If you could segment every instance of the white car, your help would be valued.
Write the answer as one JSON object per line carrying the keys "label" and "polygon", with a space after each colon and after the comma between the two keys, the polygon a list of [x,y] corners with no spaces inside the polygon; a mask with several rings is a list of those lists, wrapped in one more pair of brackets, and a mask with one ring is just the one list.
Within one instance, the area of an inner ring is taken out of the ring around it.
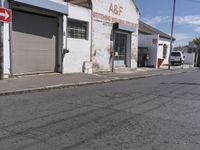
{"label": "white car", "polygon": [[173,51],[172,53],[171,51],[171,56],[170,61],[173,66],[175,63],[181,64],[180,65],[184,63],[184,57],[182,52],[180,51]]}

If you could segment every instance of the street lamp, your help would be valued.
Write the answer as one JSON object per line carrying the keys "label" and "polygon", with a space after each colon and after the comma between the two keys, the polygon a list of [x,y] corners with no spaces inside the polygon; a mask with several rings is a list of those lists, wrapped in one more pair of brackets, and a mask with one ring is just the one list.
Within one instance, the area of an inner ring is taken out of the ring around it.
{"label": "street lamp", "polygon": [[171,66],[171,54],[173,46],[172,43],[173,45],[173,39],[174,25],[175,12],[176,6],[176,0],[174,0],[173,7],[172,21],[171,29],[171,33],[170,46],[170,51],[168,63],[169,63],[168,68],[169,70]]}

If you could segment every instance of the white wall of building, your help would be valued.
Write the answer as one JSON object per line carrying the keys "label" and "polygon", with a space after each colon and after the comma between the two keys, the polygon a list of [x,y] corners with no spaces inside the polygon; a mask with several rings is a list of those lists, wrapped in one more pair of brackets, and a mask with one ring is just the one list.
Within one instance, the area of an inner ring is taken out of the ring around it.
{"label": "white wall of building", "polygon": [[[3,52],[4,58],[4,76],[5,78],[9,76],[7,75],[10,75],[10,31],[9,33],[10,24],[6,23],[2,23],[4,24],[3,39],[3,48],[4,54]],[[8,2],[5,0],[4,1],[4,7],[7,8],[8,8]]]}
{"label": "white wall of building", "polygon": [[[75,5],[70,4],[68,5],[69,9],[69,14],[68,18],[71,19],[73,19],[83,21],[88,23],[88,38],[87,40],[83,39],[79,39],[67,38],[67,48],[70,52],[66,54],[65,55],[63,61],[63,73],[69,73],[82,72],[83,64],[84,61],[90,61],[90,57],[91,39],[91,35],[90,37],[91,31],[91,10]],[[65,22],[65,27],[63,28],[67,28]]]}
{"label": "white wall of building", "polygon": [[138,46],[137,48],[138,38],[138,24],[139,14],[132,0],[92,0],[93,6],[93,20],[92,39],[93,37],[92,44],[92,54],[93,70],[96,71],[111,71],[110,53],[113,48],[113,41],[112,37],[113,31],[112,32],[113,23],[120,22],[120,23],[136,27],[136,32],[132,34],[131,55],[131,67],[136,69],[137,65],[137,52]]}
{"label": "white wall of building", "polygon": [[137,24],[136,31],[135,33],[132,33],[132,37],[131,46],[132,47],[131,50],[131,56],[132,54],[131,59],[131,67],[132,69],[136,69],[137,67],[137,61],[138,57],[137,59],[138,55],[138,26]]}
{"label": "white wall of building", "polygon": [[[8,23],[4,23],[4,28],[3,39],[3,43],[4,49],[3,47],[4,53],[4,76],[5,78],[9,76],[11,72],[10,73],[11,66],[10,61],[11,63],[10,57],[12,54],[10,53],[10,49],[12,46],[13,45],[9,42],[11,41],[9,27],[10,25]],[[4,5],[5,8],[8,8],[8,4],[7,0],[2,0],[4,1],[1,1]],[[63,0],[50,0],[52,1],[64,4],[67,4],[63,2]]]}
{"label": "white wall of building", "polygon": [[4,53],[4,71],[5,77],[9,75],[10,73],[10,45],[9,38],[10,40],[9,31],[9,25],[8,23],[4,23],[4,37],[3,41],[4,49],[3,47]]}
{"label": "white wall of building", "polygon": [[[170,64],[168,63],[170,51],[170,39],[166,39],[160,38],[159,39],[158,46],[159,44],[158,49],[157,58],[165,59],[164,60],[162,65]],[[163,45],[166,44],[167,46],[167,51],[166,58],[163,58]]]}
{"label": "white wall of building", "polygon": [[149,49],[149,58],[147,66],[148,64],[148,66],[152,66],[156,67],[157,65],[157,53],[158,43],[159,42],[153,43],[153,40],[157,40],[158,42],[159,37],[159,35],[149,35],[139,34],[138,45],[138,47],[145,47]]}
{"label": "white wall of building", "polygon": [[[63,59],[63,68],[62,72],[67,73],[82,72],[83,62],[86,61],[90,61],[91,57],[91,46],[92,48],[92,60],[94,64],[94,68],[99,71],[111,71],[111,65],[109,61],[110,59],[110,52],[113,46],[112,33],[112,29],[114,21],[115,22],[125,23],[127,25],[132,25],[136,27],[136,32],[132,34],[131,49],[131,67],[136,69],[137,65],[137,58],[138,36],[138,24],[139,14],[132,0],[92,0],[93,4],[93,13],[96,12],[110,16],[110,21],[103,21],[93,17],[93,29],[91,32],[92,18],[92,13],[90,9],[85,8],[70,4],[68,4],[69,8],[69,14],[68,18],[88,22],[88,40],[67,38],[67,44],[65,43],[66,39],[66,36],[63,37],[63,47],[68,49],[70,52],[66,54]],[[9,29],[9,25],[5,23],[4,28],[4,73],[10,75],[10,44]],[[63,32],[66,33],[67,31],[67,19],[65,15],[63,18],[64,22]],[[109,11],[111,3],[113,7],[118,6],[118,10],[117,10],[119,14],[115,14],[116,10],[113,8],[113,12]],[[50,0],[56,2],[63,3],[63,0]],[[91,45],[91,36],[93,40]]]}
{"label": "white wall of building", "polygon": [[[139,34],[139,42],[138,46],[141,47],[148,47],[149,49],[150,55],[150,59],[148,63],[149,66],[152,66],[157,67],[158,61],[158,59],[164,59],[163,63],[161,64],[163,65],[167,65],[168,63],[169,56],[170,52],[170,39],[168,39],[160,38],[159,35],[151,35]],[[167,49],[166,58],[163,57],[163,49],[164,51],[163,46],[165,43],[167,47]],[[158,42],[156,43],[152,43],[153,39],[157,39]]]}

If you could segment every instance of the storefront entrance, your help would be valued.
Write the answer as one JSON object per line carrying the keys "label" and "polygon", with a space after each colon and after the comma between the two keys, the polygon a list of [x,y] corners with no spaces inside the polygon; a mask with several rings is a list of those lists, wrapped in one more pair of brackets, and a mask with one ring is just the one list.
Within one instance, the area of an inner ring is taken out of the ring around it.
{"label": "storefront entrance", "polygon": [[114,37],[114,51],[115,49],[114,65],[116,67],[129,67],[129,65],[130,57],[127,56],[130,56],[130,37],[128,33],[119,32],[115,32]]}

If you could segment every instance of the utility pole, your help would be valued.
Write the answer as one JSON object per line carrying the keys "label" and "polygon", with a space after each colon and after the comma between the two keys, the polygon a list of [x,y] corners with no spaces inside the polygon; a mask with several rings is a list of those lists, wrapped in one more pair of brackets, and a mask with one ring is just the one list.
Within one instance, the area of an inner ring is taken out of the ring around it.
{"label": "utility pole", "polygon": [[[3,35],[4,29],[3,31],[4,27],[4,23],[2,22],[0,22],[0,80],[3,80],[4,76],[4,68],[3,53],[4,53],[3,50]],[[4,6],[3,5],[3,0],[1,0],[0,3],[0,7]]]}
{"label": "utility pole", "polygon": [[170,52],[168,61],[169,65],[168,64],[168,69],[170,69],[171,65],[171,54],[173,46],[173,39],[174,25],[175,12],[176,6],[176,0],[174,0],[173,7],[172,21],[171,29],[171,33],[170,46]]}

